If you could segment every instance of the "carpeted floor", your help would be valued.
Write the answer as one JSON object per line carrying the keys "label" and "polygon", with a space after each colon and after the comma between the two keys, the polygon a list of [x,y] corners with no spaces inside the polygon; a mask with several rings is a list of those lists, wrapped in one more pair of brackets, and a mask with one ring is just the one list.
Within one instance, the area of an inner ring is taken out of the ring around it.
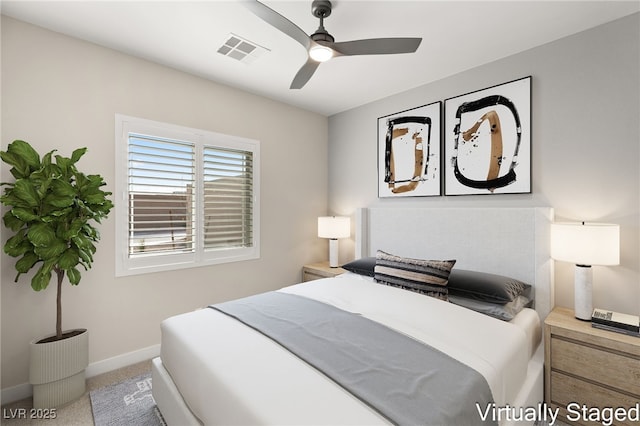
{"label": "carpeted floor", "polygon": [[33,425],[62,426],[93,426],[94,424],[91,403],[89,393],[94,390],[118,383],[139,375],[151,372],[151,360],[140,363],[87,379],[87,389],[84,395],[78,400],[56,409],[56,418],[44,420],[17,418],[8,418],[12,410],[23,408],[28,411],[32,406],[31,398],[19,401],[2,406],[2,425],[19,426]]}

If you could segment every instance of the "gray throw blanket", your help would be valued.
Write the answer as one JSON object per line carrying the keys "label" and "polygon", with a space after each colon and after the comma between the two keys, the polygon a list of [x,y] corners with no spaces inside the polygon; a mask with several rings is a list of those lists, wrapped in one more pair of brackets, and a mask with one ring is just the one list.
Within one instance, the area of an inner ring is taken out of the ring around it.
{"label": "gray throw blanket", "polygon": [[473,369],[432,347],[369,319],[308,298],[280,292],[270,292],[210,306],[210,307],[234,318],[270,338],[321,372],[393,423],[403,425],[468,425],[483,424],[477,406],[486,407],[493,401],[491,391],[484,377]]}

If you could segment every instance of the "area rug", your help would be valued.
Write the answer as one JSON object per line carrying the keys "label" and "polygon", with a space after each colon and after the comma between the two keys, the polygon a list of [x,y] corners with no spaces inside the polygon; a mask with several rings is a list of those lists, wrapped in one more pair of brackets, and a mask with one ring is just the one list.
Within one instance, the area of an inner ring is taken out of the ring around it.
{"label": "area rug", "polygon": [[162,426],[166,425],[157,407],[152,395],[152,381],[150,372],[129,379],[125,381],[91,391],[90,396],[95,426],[117,426],[126,425],[149,426]]}

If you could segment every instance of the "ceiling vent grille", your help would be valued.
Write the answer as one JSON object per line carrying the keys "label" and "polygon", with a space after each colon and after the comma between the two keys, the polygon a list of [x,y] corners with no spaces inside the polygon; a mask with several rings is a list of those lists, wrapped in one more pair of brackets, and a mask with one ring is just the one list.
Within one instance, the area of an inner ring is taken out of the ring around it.
{"label": "ceiling vent grille", "polygon": [[269,50],[237,35],[231,33],[227,38],[223,45],[216,51],[221,54],[245,63],[251,63],[261,56]]}

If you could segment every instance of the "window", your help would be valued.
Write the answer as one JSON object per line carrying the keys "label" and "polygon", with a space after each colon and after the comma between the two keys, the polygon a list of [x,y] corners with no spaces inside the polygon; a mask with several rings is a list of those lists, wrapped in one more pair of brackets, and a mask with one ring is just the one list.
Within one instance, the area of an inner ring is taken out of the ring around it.
{"label": "window", "polygon": [[116,275],[121,276],[259,258],[259,141],[120,115],[116,115],[116,260]]}

